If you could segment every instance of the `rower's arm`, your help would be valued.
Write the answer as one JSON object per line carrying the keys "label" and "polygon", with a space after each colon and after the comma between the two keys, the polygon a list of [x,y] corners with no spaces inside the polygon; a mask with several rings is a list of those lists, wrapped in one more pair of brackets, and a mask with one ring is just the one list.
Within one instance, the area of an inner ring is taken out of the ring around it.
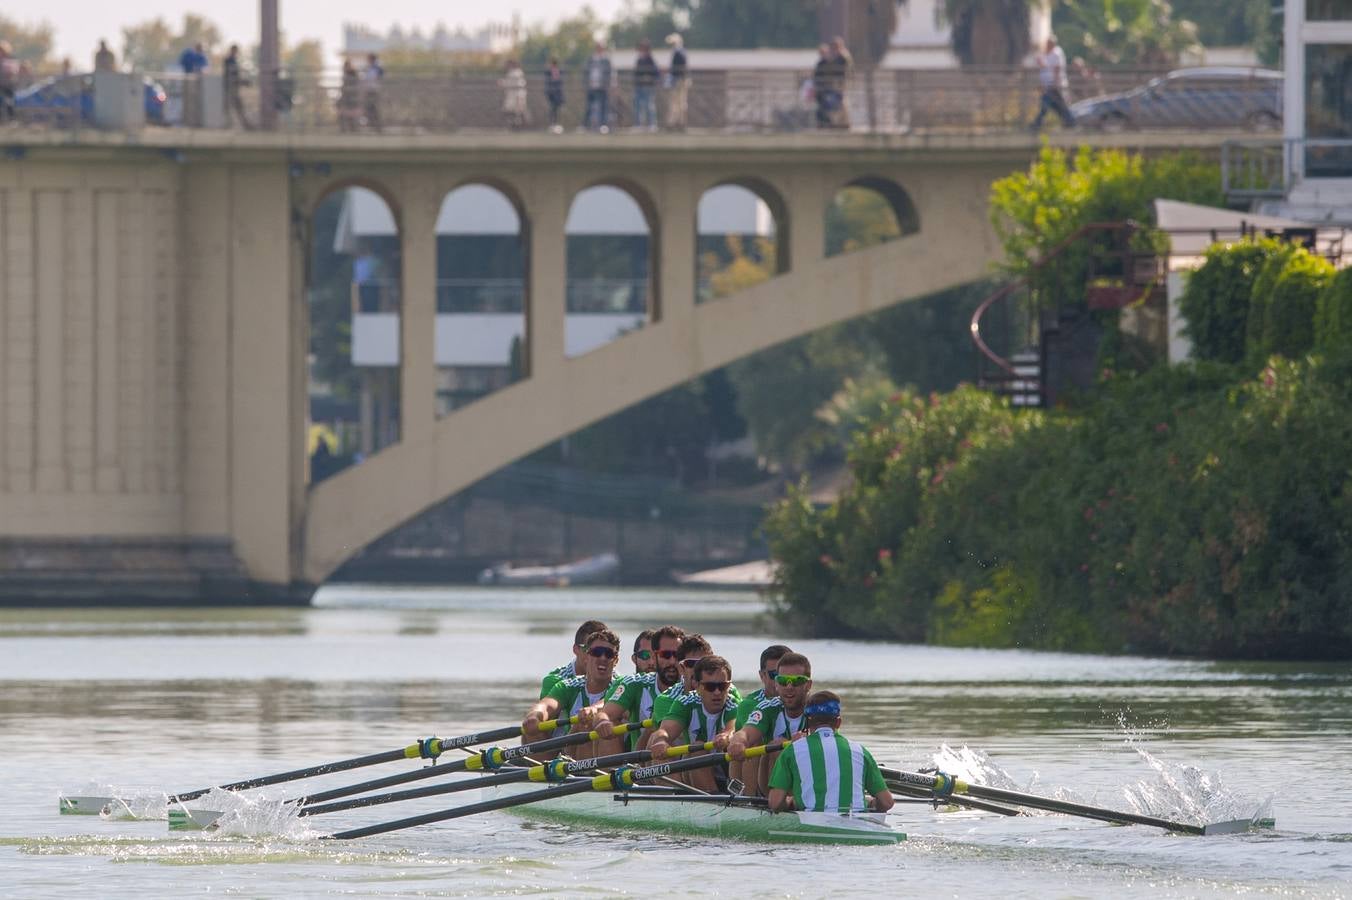
{"label": "rower's arm", "polygon": [[624,707],[612,701],[607,701],[602,704],[595,718],[593,727],[603,739],[611,738],[614,725],[626,721],[626,711]]}
{"label": "rower's arm", "polygon": [[748,747],[757,746],[764,742],[764,735],[755,725],[747,724],[743,728],[732,733],[729,739],[727,748],[733,760],[740,761],[745,759],[745,752]]}
{"label": "rower's arm", "polygon": [[665,719],[659,724],[650,737],[647,748],[655,759],[664,754],[666,750],[685,728],[688,723],[684,723],[677,719]]}
{"label": "rower's arm", "polygon": [[871,808],[875,811],[884,813],[890,810],[894,805],[894,798],[889,790],[884,789],[873,795],[872,799]]}
{"label": "rower's arm", "polygon": [[772,812],[791,811],[793,808],[793,798],[784,790],[780,788],[771,788],[767,800],[768,809]]}
{"label": "rower's arm", "polygon": [[554,718],[560,707],[558,701],[551,697],[545,697],[534,704],[527,713],[522,722],[522,729],[526,732],[538,732],[538,723]]}

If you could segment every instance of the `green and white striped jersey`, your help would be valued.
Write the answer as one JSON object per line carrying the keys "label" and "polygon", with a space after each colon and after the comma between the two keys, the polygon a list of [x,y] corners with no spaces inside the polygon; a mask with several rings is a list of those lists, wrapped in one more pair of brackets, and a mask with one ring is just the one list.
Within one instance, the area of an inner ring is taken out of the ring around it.
{"label": "green and white striped jersey", "polygon": [[818,812],[861,811],[867,809],[865,794],[875,795],[887,789],[877,763],[863,745],[839,735],[829,728],[819,728],[805,738],[792,742],[781,752],[768,781],[768,786],[792,793],[797,810]]}
{"label": "green and white striped jersey", "polygon": [[579,674],[576,670],[576,661],[574,660],[548,672],[542,679],[539,695],[540,699],[546,698],[554,686],[564,679],[573,677]]}
{"label": "green and white striped jersey", "polygon": [[[600,691],[593,694],[586,689],[586,676],[578,676],[562,679],[553,686],[547,696],[559,702],[558,718],[565,721],[575,715],[584,707],[589,706],[601,700],[615,683],[615,678]],[[561,724],[555,733],[560,735],[567,733],[568,729]]]}
{"label": "green and white striped jersey", "polygon": [[802,728],[805,711],[801,711],[797,717],[789,716],[780,697],[773,697],[761,701],[748,715],[743,725],[753,727],[760,732],[763,744],[776,740],[790,738]]}

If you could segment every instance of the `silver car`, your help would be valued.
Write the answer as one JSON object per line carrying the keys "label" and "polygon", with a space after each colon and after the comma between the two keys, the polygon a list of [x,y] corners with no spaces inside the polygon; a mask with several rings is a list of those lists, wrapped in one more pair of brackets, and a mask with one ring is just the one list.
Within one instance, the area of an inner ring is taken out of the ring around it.
{"label": "silver car", "polygon": [[1176,70],[1131,90],[1084,99],[1070,106],[1078,126],[1118,132],[1130,128],[1225,128],[1273,131],[1280,130],[1282,119],[1283,74],[1279,71],[1247,67],[1211,66]]}

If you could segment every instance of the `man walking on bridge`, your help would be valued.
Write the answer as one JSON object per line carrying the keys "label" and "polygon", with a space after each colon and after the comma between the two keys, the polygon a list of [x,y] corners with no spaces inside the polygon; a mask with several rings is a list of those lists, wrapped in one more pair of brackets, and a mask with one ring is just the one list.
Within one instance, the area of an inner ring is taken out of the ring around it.
{"label": "man walking on bridge", "polygon": [[1058,45],[1056,36],[1048,36],[1043,51],[1037,58],[1041,91],[1040,109],[1032,125],[1033,130],[1040,129],[1047,111],[1054,111],[1059,117],[1064,127],[1073,128],[1075,124],[1074,117],[1070,110],[1066,97],[1069,87],[1065,53]]}

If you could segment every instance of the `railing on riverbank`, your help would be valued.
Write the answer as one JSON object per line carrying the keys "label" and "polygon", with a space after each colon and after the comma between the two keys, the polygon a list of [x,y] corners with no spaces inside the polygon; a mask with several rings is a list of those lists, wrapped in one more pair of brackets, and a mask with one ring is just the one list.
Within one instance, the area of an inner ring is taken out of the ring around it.
{"label": "railing on riverbank", "polygon": [[[287,72],[277,80],[278,130],[298,132],[384,131],[441,133],[463,130],[546,130],[552,124],[543,70],[528,70],[525,124],[508,117],[500,72],[457,68],[391,67],[374,92],[359,82],[344,84],[340,71],[324,69]],[[859,131],[902,132],[913,130],[1004,130],[1029,127],[1038,110],[1041,91],[1036,68],[995,66],[940,69],[882,69],[871,80],[857,72],[847,79],[842,91],[846,115],[829,126]],[[688,91],[688,129],[723,131],[794,131],[820,128],[811,67],[798,68],[692,69]],[[1070,95],[1077,100],[1142,87],[1164,70],[1134,67],[1070,73]],[[194,76],[150,73],[150,80],[161,85],[169,98],[155,115],[174,127],[193,120]],[[608,95],[608,126],[627,130],[635,125],[634,72],[622,70]],[[574,70],[564,73],[564,102],[557,121],[563,130],[583,127],[587,110],[585,72]],[[52,115],[50,110],[19,109],[17,126],[69,129],[91,126],[79,116]],[[241,89],[241,100],[252,125],[259,123],[259,89],[256,80]],[[673,91],[660,87],[654,91],[658,120],[666,128]],[[1180,126],[1192,130],[1209,128],[1203,121]],[[220,97],[220,86],[199,96]]]}

